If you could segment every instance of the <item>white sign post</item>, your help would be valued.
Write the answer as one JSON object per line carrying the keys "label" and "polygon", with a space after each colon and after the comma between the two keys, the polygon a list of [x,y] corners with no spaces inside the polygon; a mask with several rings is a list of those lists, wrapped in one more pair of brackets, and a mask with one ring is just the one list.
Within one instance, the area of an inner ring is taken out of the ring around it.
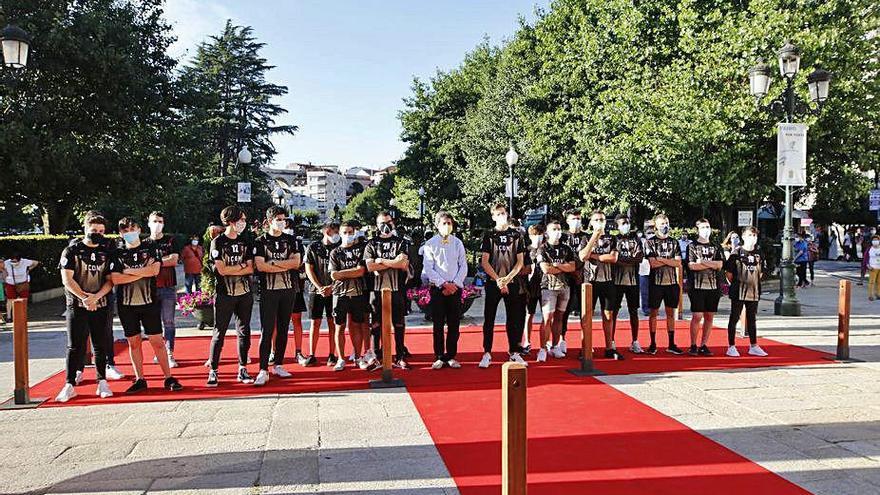
{"label": "white sign post", "polygon": [[805,124],[795,123],[779,123],[778,128],[777,151],[777,186],[787,186],[802,187],[806,186],[807,127]]}
{"label": "white sign post", "polygon": [[512,197],[510,196],[517,197],[518,195],[518,179],[513,179],[513,194],[511,194],[511,190],[510,177],[505,180],[505,197]]}
{"label": "white sign post", "polygon": [[241,203],[247,203],[251,202],[251,182],[237,182],[237,201]]}
{"label": "white sign post", "polygon": [[738,212],[738,224],[737,222],[738,227],[744,227],[754,225],[753,218],[754,212],[749,210],[742,210]]}
{"label": "white sign post", "polygon": [[873,189],[870,191],[869,202],[869,211],[880,211],[880,189]]}

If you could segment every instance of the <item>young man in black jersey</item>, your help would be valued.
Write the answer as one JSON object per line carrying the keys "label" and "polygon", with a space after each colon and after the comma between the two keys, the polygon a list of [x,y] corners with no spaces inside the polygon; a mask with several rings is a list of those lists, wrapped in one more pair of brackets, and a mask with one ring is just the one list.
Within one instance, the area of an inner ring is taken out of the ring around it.
{"label": "young man in black jersey", "polygon": [[740,357],[739,353],[735,346],[736,325],[745,307],[745,324],[750,342],[749,355],[764,357],[768,355],[757,343],[756,316],[760,300],[763,259],[757,248],[758,234],[758,229],[753,226],[744,227],[742,234],[742,245],[733,249],[724,267],[727,279],[730,283],[729,296],[731,300],[731,311],[728,326],[728,342],[729,346],[726,355],[732,357]]}
{"label": "young man in black jersey", "polygon": [[507,207],[499,202],[490,209],[496,228],[484,233],[480,247],[481,265],[489,279],[486,286],[486,296],[484,310],[483,337],[483,347],[484,353],[478,367],[487,369],[491,363],[491,353],[494,335],[495,318],[499,302],[504,301],[506,317],[505,323],[508,340],[508,351],[510,361],[526,365],[520,354],[525,312],[524,290],[520,283],[521,279],[519,275],[524,263],[525,245],[520,233],[509,225]]}
{"label": "young man in black jersey", "polygon": [[562,234],[561,242],[569,246],[576,255],[576,269],[568,275],[571,293],[565,313],[561,321],[561,337],[558,348],[564,353],[568,352],[565,337],[568,327],[568,321],[571,315],[580,315],[581,307],[581,286],[584,280],[584,265],[581,259],[577,255],[585,238],[590,239],[583,230],[582,213],[580,209],[573,209],[565,212],[566,222],[568,229]]}
{"label": "young man in black jersey", "polygon": [[[285,228],[283,232],[288,235],[292,236],[296,239],[299,250],[301,263],[293,278],[296,285],[296,292],[291,313],[290,318],[294,340],[295,358],[297,363],[304,367],[315,363],[309,363],[307,358],[302,352],[302,347],[304,334],[304,330],[302,316],[307,308],[305,300],[305,251],[302,237],[296,234],[294,220],[288,217],[285,220]],[[274,356],[272,356],[269,361],[274,364]]]}
{"label": "young man in black jersey", "polygon": [[[545,243],[545,233],[546,227],[542,224],[536,224],[528,227],[529,244],[527,256],[524,256],[524,262],[528,261],[523,270],[526,274],[524,280],[526,288],[526,305],[527,315],[523,338],[523,353],[531,352],[531,336],[534,318],[541,300],[541,289],[542,273],[537,258],[539,250]],[[543,347],[544,331],[543,327],[546,321],[542,321],[539,330],[539,336],[543,340],[539,348]],[[559,319],[561,327],[562,315]],[[546,320],[546,316],[541,319]],[[546,348],[545,356],[546,361]]]}
{"label": "young man in black jersey", "polygon": [[[709,221],[702,217],[696,223],[698,234],[697,241],[689,244],[687,248],[687,256],[689,272],[688,296],[690,300],[692,317],[690,324],[691,345],[689,351],[690,355],[712,356],[711,351],[707,345],[712,327],[715,313],[717,312],[721,294],[719,279],[723,263],[723,253],[720,245],[710,241],[712,230]],[[702,320],[702,333],[699,346],[697,343]]]}
{"label": "young man in black jersey", "polygon": [[[344,371],[346,361],[344,356],[345,342],[345,330],[347,326],[360,328],[365,322],[365,316],[367,312],[367,296],[364,278],[366,271],[363,257],[365,245],[357,241],[355,222],[347,221],[341,225],[341,244],[330,252],[329,259],[329,265],[330,275],[333,281],[334,315],[336,326],[336,347],[339,353],[339,357],[334,367],[334,371]],[[358,351],[354,340],[359,336],[351,335],[353,347]]]}
{"label": "young man in black jersey", "polygon": [[226,333],[233,314],[237,317],[238,365],[237,381],[244,383],[254,382],[246,368],[250,346],[250,324],[253,301],[250,277],[253,273],[252,247],[240,236],[247,227],[247,219],[245,213],[237,206],[228,206],[222,210],[220,215],[225,231],[217,236],[212,242],[210,248],[210,256],[214,264],[214,270],[217,275],[215,305],[215,327],[210,347],[210,368],[207,386],[214,387],[218,385],[217,370]]}
{"label": "young man in black jersey", "polygon": [[259,236],[254,242],[253,253],[254,264],[260,280],[260,314],[262,331],[259,347],[259,364],[260,370],[254,382],[256,386],[265,385],[269,379],[269,362],[274,340],[274,359],[273,374],[281,378],[288,378],[292,375],[284,369],[283,364],[287,345],[291,314],[299,285],[298,281],[301,259],[299,241],[292,235],[285,233],[287,213],[281,206],[273,206],[266,211],[266,218],[269,223],[269,231]]}
{"label": "young man in black jersey", "polygon": [[630,351],[636,355],[644,352],[638,340],[639,326],[640,288],[639,267],[644,257],[642,241],[631,228],[630,218],[626,213],[620,213],[615,219],[619,233],[616,239],[616,244],[618,256],[613,272],[615,287],[615,303],[613,307],[612,324],[612,334],[616,333],[617,318],[624,298],[626,299],[632,340]]}
{"label": "young man in black jersey", "polygon": [[591,252],[587,249],[590,239],[583,238],[579,250],[579,256],[585,265],[585,275],[593,287],[593,308],[601,307],[602,324],[605,341],[605,358],[622,360],[623,356],[616,350],[614,339],[612,320],[614,316],[614,307],[616,300],[616,288],[613,276],[613,266],[617,262],[618,256],[615,237],[606,231],[607,220],[603,211],[596,210],[591,213],[590,224],[594,233],[599,233]]}
{"label": "young man in black jersey", "polygon": [[364,260],[367,270],[373,274],[373,285],[371,293],[372,316],[374,324],[372,332],[376,363],[381,360],[383,350],[381,346],[382,303],[382,289],[391,289],[392,319],[396,354],[393,361],[397,367],[404,369],[408,367],[404,354],[405,316],[406,295],[404,286],[406,273],[409,267],[409,242],[393,234],[394,222],[389,212],[380,212],[376,218],[378,236],[368,241],[364,253]]}
{"label": "young man in black jersey", "polygon": [[162,264],[162,253],[154,243],[142,242],[140,238],[140,226],[136,220],[127,217],[120,220],[118,226],[124,245],[116,250],[110,277],[116,288],[118,315],[128,342],[130,356],[135,373],[135,380],[125,393],[139,393],[149,388],[143,372],[142,331],[146,334],[164,376],[164,387],[174,392],[182,388],[178,381],[171,375],[168,351],[162,334],[161,301],[158,295],[156,279],[160,272]]}
{"label": "young man in black jersey", "polygon": [[545,321],[542,326],[540,348],[536,359],[537,363],[546,361],[548,352],[547,345],[550,341],[550,355],[557,358],[562,358],[566,355],[558,347],[561,336],[561,325],[571,292],[570,279],[567,275],[573,272],[576,268],[574,251],[567,245],[561,242],[562,229],[558,219],[550,219],[547,224],[546,241],[537,249],[536,262],[540,268],[541,278],[540,285],[542,314]]}
{"label": "young man in black jersey", "polygon": [[106,380],[107,354],[113,350],[108,348],[107,328],[109,315],[106,296],[112,289],[110,275],[113,251],[109,243],[105,242],[104,234],[107,221],[100,215],[89,215],[84,222],[84,237],[65,248],[60,257],[59,267],[65,292],[67,310],[66,317],[68,344],[66,363],[66,382],[55,401],[66,402],[77,395],[74,387],[77,383],[77,373],[82,371],[89,335],[95,350],[94,359],[98,386],[95,394],[104,399],[113,395]]}
{"label": "young man in black jersey", "polygon": [[326,317],[328,328],[329,356],[326,365],[333,366],[337,363],[336,348],[335,323],[333,319],[333,281],[330,275],[329,266],[329,256],[331,251],[339,246],[340,239],[339,232],[339,224],[334,221],[326,221],[321,228],[322,236],[320,240],[312,242],[307,249],[305,259],[305,268],[307,277],[311,284],[311,296],[309,306],[309,312],[311,320],[311,328],[309,336],[310,354],[305,365],[311,366],[317,363],[316,353],[320,335],[321,322]]}
{"label": "young man in black jersey", "polygon": [[649,261],[651,269],[649,291],[649,306],[650,310],[649,323],[651,343],[646,353],[656,354],[657,349],[656,340],[657,316],[661,305],[665,306],[666,322],[668,337],[668,345],[667,352],[676,355],[680,355],[684,353],[674,342],[675,322],[675,312],[678,306],[680,297],[680,289],[677,269],[681,266],[681,257],[680,246],[677,240],[669,237],[670,226],[668,217],[664,214],[659,214],[654,217],[655,231],[655,237],[647,240],[645,244],[645,255]]}
{"label": "young man in black jersey", "polygon": [[172,368],[177,367],[176,361],[173,357],[176,333],[175,312],[177,297],[177,286],[176,269],[181,249],[174,235],[164,235],[165,215],[162,211],[153,211],[148,218],[148,224],[150,231],[150,238],[145,242],[153,244],[160,254],[161,268],[160,272],[156,278],[157,291],[161,312],[161,318],[164,331],[165,342],[168,348],[169,362]]}

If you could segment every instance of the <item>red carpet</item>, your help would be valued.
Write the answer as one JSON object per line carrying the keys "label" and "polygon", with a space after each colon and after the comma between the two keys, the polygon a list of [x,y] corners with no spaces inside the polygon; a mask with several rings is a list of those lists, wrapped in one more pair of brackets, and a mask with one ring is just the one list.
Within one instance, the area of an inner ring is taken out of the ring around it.
{"label": "red carpet", "polygon": [[[57,407],[98,404],[161,401],[365,389],[378,374],[372,374],[349,367],[343,372],[334,372],[326,366],[303,368],[294,364],[289,352],[285,364],[295,377],[283,380],[273,376],[264,388],[235,382],[237,348],[234,335],[227,337],[219,370],[222,384],[216,388],[206,388],[207,369],[203,365],[208,353],[210,336],[177,338],[175,356],[181,366],[172,371],[185,387],[183,391],[173,393],[163,390],[161,370],[152,361],[153,353],[148,344],[144,344],[146,378],[153,388],[141,394],[127,395],[123,393],[130,383],[128,379],[108,382],[115,395],[107,400],[95,397],[94,370],[87,367],[85,381],[77,388],[78,396],[66,404],[48,401],[40,407]],[[760,338],[760,344],[771,356],[761,358],[746,356],[747,341],[737,339],[742,358],[729,358],[723,355],[726,345],[726,331],[714,329],[710,343],[715,357],[674,356],[665,352],[666,332],[658,332],[658,344],[662,349],[655,355],[635,356],[624,350],[625,361],[612,361],[601,357],[601,348],[604,343],[598,320],[594,325],[593,340],[596,351],[595,367],[608,374],[622,374],[799,365],[827,363],[825,353]],[[394,372],[406,381],[408,388],[423,386],[453,391],[468,388],[479,382],[492,389],[499,389],[498,376],[475,367],[481,356],[482,335],[480,327],[470,326],[464,328],[461,335],[459,360],[464,364],[463,370],[430,370],[433,359],[431,334],[429,329],[408,329],[407,346],[415,355],[412,371]],[[530,369],[561,370],[578,367],[577,355],[580,347],[580,332],[578,323],[572,323],[568,335],[569,357],[561,360],[551,359],[545,364],[534,363]],[[65,381],[63,371],[32,387],[32,397],[54,397]],[[116,364],[128,377],[133,376],[126,344],[116,343]],[[627,349],[630,343],[628,322],[618,328],[616,344],[621,349]],[[256,375],[259,334],[252,337],[250,373]],[[684,348],[688,342],[686,322],[678,322],[677,343]],[[494,348],[500,351],[507,347],[503,328],[497,327]],[[327,356],[326,335],[322,335],[318,353],[322,358]],[[647,346],[647,322],[643,322],[640,341]],[[507,358],[504,352],[498,352],[494,358],[500,362]],[[454,379],[446,380],[443,374],[449,372],[455,373]],[[537,331],[533,331],[533,342],[537,342]]]}

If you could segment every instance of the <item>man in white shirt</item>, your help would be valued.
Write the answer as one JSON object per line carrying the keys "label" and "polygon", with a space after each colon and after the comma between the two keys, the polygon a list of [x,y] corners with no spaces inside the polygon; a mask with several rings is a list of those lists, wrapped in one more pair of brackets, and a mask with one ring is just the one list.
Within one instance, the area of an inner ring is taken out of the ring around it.
{"label": "man in white shirt", "polygon": [[4,284],[4,290],[6,298],[6,320],[11,322],[12,318],[13,300],[18,298],[29,299],[29,293],[30,271],[39,265],[39,262],[33,260],[22,258],[19,253],[13,253],[11,257],[4,262],[4,271],[5,275]]}
{"label": "man in white shirt", "polygon": [[[424,259],[422,275],[431,285],[431,312],[433,320],[433,346],[436,360],[431,367],[438,370],[446,365],[452,368],[461,368],[460,362],[456,361],[461,313],[461,294],[468,269],[465,249],[461,240],[452,234],[454,220],[450,212],[440,211],[435,214],[435,225],[439,234],[430,238],[422,247]],[[449,328],[444,341],[444,323]]]}

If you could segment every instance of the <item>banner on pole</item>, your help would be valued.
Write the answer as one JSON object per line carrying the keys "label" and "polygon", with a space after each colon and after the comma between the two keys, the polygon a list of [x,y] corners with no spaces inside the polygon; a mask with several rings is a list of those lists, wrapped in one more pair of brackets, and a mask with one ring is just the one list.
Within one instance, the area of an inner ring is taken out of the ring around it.
{"label": "banner on pole", "polygon": [[237,202],[251,202],[251,182],[237,182]]}
{"label": "banner on pole", "polygon": [[869,211],[880,211],[880,189],[873,189],[870,191],[869,202]]}
{"label": "banner on pole", "polygon": [[806,186],[807,129],[806,124],[794,123],[779,123],[778,128],[777,151],[777,186],[789,186],[802,187]]}
{"label": "banner on pole", "polygon": [[739,210],[738,213],[738,224],[737,222],[738,227],[744,227],[754,225],[753,220],[754,212],[750,210]]}

